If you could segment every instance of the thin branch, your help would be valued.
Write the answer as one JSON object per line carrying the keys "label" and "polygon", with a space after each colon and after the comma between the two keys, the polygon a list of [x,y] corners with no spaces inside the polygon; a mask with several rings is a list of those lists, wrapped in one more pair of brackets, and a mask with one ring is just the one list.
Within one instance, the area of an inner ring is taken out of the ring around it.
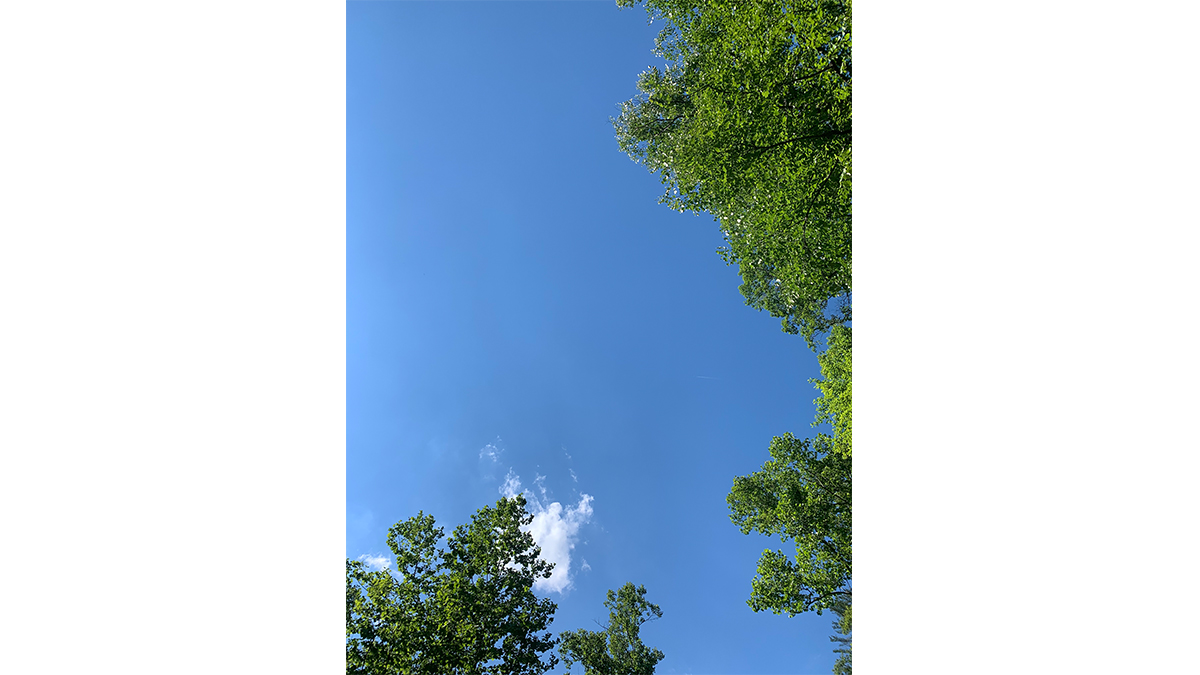
{"label": "thin branch", "polygon": [[750,147],[760,155],[768,151],[772,150],[800,141],[851,135],[851,130],[834,130],[815,134],[796,137],[766,146],[760,146],[754,145]]}

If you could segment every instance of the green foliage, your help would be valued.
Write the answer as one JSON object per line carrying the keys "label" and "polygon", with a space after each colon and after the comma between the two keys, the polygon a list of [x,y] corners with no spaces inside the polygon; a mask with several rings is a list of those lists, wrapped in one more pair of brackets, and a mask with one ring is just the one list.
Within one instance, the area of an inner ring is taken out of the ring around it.
{"label": "green foliage", "polygon": [[798,440],[789,433],[771,440],[770,458],[757,473],[735,478],[733,488],[727,499],[731,512],[731,519],[745,533],[756,531],[769,536],[780,535],[783,541],[794,541],[795,550],[794,560],[779,550],[766,550],[761,556],[748,605],[755,611],[768,610],[793,616],[801,612],[833,608],[839,599],[848,596],[852,570],[851,459],[833,451],[833,439],[823,433],[814,439]]}
{"label": "green foliage", "polygon": [[396,573],[369,570],[359,561],[347,560],[346,626],[347,673],[421,675],[539,675],[553,668],[558,659],[551,654],[546,662],[540,657],[556,643],[546,631],[557,605],[532,594],[532,585],[537,578],[549,578],[553,565],[538,558],[539,550],[530,535],[519,528],[532,522],[521,496],[478,510],[467,524],[456,527],[442,549],[438,547],[445,530],[435,527],[434,518],[421,513],[390,528],[387,542],[396,558]]}
{"label": "green foliage", "polygon": [[834,665],[833,675],[852,675],[852,639],[851,598],[847,596],[838,599],[831,608],[836,617],[833,626],[838,635],[830,636],[830,640],[839,646],[833,651],[839,655]]}
{"label": "green foliage", "polygon": [[828,422],[833,428],[832,451],[849,458],[852,450],[852,337],[850,326],[834,326],[828,336],[825,351],[817,355],[823,378],[811,380],[822,395],[815,402],[817,418],[813,426]]}
{"label": "green foliage", "polygon": [[803,334],[811,347],[817,334],[851,318],[851,0],[617,0],[622,7],[644,4],[651,19],[665,22],[654,51],[669,62],[664,71],[652,66],[638,78],[639,96],[622,104],[620,115],[613,122],[620,148],[653,172],[660,172],[666,191],[661,202],[677,210],[705,211],[718,218],[728,245],[720,251],[728,264],[738,264],[743,282],[741,290],[750,305],[783,319],[784,331]]}
{"label": "green foliage", "polygon": [[652,675],[656,665],[665,655],[659,650],[646,647],[640,639],[640,627],[644,622],[662,617],[662,612],[658,606],[645,600],[646,587],[627,583],[615,593],[609,589],[604,605],[610,610],[608,626],[601,632],[582,630],[564,632],[561,636],[560,652],[568,669],[576,662],[583,664],[585,675]]}

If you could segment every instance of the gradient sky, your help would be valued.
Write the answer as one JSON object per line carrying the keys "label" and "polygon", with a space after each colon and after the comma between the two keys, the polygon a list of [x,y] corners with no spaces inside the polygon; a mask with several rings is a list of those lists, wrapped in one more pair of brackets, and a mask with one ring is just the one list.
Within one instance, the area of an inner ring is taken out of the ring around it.
{"label": "gradient sky", "polygon": [[607,618],[603,594],[627,581],[644,584],[665,615],[642,630],[645,642],[666,652],[657,673],[827,674],[833,665],[831,616],[754,614],[746,604],[757,559],[770,540],[741,534],[729,521],[725,499],[734,478],[759,468],[774,434],[811,435],[816,359],[799,338],[782,333],[777,320],[744,306],[736,272],[714,252],[723,241],[712,218],[673,212],[658,204],[660,181],[618,151],[609,119],[635,91],[636,75],[651,65],[654,34],[642,10],[619,11],[612,2],[382,3],[350,2],[348,6],[347,141],[348,267],[347,556],[387,555],[386,528],[423,510],[449,530],[508,489],[529,490],[545,553],[560,563],[555,577],[538,591],[559,603],[553,630],[588,628]]}

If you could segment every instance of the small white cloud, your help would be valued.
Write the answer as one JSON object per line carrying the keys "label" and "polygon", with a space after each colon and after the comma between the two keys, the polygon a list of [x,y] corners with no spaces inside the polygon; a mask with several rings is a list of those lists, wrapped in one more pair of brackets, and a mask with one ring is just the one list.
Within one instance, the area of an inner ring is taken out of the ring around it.
{"label": "small white cloud", "polygon": [[573,481],[578,482],[578,480],[577,476],[573,470],[569,468],[569,472],[573,480]]}
{"label": "small white cloud", "polygon": [[357,560],[364,562],[367,566],[376,570],[386,570],[390,568],[391,561],[387,558],[380,555],[363,554]]}
{"label": "small white cloud", "polygon": [[493,443],[488,443],[480,450],[479,457],[481,459],[487,459],[494,463],[498,462],[503,450]]}
{"label": "small white cloud", "polygon": [[521,483],[519,478],[510,467],[504,482],[499,489],[499,492],[506,497],[512,499],[521,493]]}
{"label": "small white cloud", "polygon": [[505,450],[502,440],[498,435],[493,442],[487,444],[479,450],[478,460],[480,473],[481,476],[490,481],[495,477],[495,471],[500,464],[502,456]]}
{"label": "small white cloud", "polygon": [[580,567],[581,571],[591,571],[591,566],[587,563],[586,559],[582,559],[582,563]]}

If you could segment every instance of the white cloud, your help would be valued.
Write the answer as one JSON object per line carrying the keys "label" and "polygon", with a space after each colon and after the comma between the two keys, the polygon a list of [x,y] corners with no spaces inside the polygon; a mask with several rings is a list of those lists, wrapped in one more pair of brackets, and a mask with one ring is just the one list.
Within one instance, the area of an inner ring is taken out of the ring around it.
{"label": "white cloud", "polygon": [[498,490],[507,498],[513,498],[521,493],[521,483],[519,477],[513,473],[511,467],[507,474],[504,482]]}
{"label": "white cloud", "polygon": [[581,571],[591,571],[591,566],[587,563],[586,559],[582,559],[582,562],[580,567]]}
{"label": "white cloud", "polygon": [[[480,460],[486,458],[494,463],[498,462],[503,450],[495,444],[491,443],[487,443],[480,451],[479,456]],[[496,440],[499,442],[500,438]]]}
{"label": "white cloud", "polygon": [[571,588],[572,582],[570,571],[571,551],[575,546],[579,529],[590,520],[593,513],[591,503],[593,499],[590,495],[582,494],[577,505],[565,508],[559,503],[555,501],[535,515],[530,527],[531,534],[540,547],[542,559],[555,564],[551,577],[537,580],[534,585],[535,589],[563,593]]}
{"label": "white cloud", "polygon": [[568,469],[573,480],[573,481],[578,482],[578,480],[577,476],[573,470],[572,469]]}
{"label": "white cloud", "polygon": [[387,558],[380,555],[374,555],[364,554],[359,557],[358,560],[362,561],[369,567],[378,570],[386,570],[390,567],[391,561]]}
{"label": "white cloud", "polygon": [[[528,490],[522,492],[520,479],[510,468],[504,482],[498,490],[505,496],[511,498],[524,493],[527,503],[527,509],[533,517],[532,523],[526,528],[541,549],[541,559],[555,564],[550,577],[537,579],[533,589],[541,591],[564,593],[572,588],[571,561],[571,552],[575,547],[581,527],[589,522],[593,513],[593,497],[582,493],[577,504],[565,507],[560,502],[552,502],[546,505]],[[539,475],[535,481],[544,501],[546,498],[546,490],[543,484],[544,476]]]}

